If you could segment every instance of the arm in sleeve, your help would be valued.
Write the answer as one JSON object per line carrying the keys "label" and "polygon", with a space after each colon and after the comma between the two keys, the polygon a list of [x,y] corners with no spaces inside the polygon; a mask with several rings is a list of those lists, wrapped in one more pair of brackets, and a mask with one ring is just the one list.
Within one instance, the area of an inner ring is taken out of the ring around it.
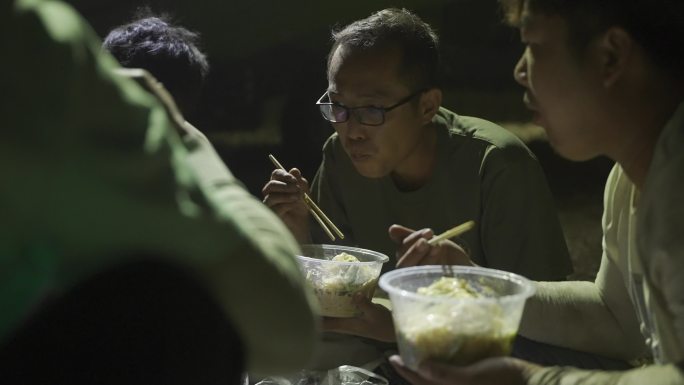
{"label": "arm in sleeve", "polygon": [[482,218],[481,229],[484,254],[484,259],[489,267],[515,272],[535,280],[553,281],[564,280],[572,271],[572,266],[553,200],[542,171],[538,163],[523,145],[516,146],[512,145],[503,148],[489,146],[481,164],[482,190]]}
{"label": "arm in sleeve", "polygon": [[604,255],[596,282],[537,282],[537,293],[527,301],[520,327],[521,334],[534,340],[577,350],[628,360],[643,356],[646,350],[633,307],[623,282],[621,274],[613,262]]}
{"label": "arm in sleeve", "polygon": [[[647,184],[639,206],[638,239],[639,254],[644,269],[650,295],[652,317],[658,334],[662,358],[669,361],[680,362],[684,361],[684,281],[681,277],[684,273],[684,238],[681,233],[684,226],[684,205],[681,198],[684,181],[681,177],[684,166],[684,156],[677,147],[684,139],[684,130],[678,129],[667,131],[664,137],[660,139],[659,150],[650,169]],[[684,108],[680,107],[680,122],[684,113]]]}
{"label": "arm in sleeve", "polygon": [[604,212],[602,222],[603,232],[603,254],[600,268],[595,282],[541,282],[537,284],[537,293],[527,302],[521,324],[520,333],[532,339],[587,352],[628,360],[644,356],[646,349],[644,339],[640,332],[638,320],[621,271],[616,262],[617,252],[613,220],[614,204],[613,199],[617,173],[613,171],[609,177],[606,187]]}
{"label": "arm in sleeve", "polygon": [[671,365],[654,365],[622,372],[598,371],[581,370],[577,369],[560,367],[550,367],[541,369],[532,376],[528,382],[528,385],[641,385],[645,384],[654,385],[680,385],[684,383],[684,375],[678,366],[670,364]]}

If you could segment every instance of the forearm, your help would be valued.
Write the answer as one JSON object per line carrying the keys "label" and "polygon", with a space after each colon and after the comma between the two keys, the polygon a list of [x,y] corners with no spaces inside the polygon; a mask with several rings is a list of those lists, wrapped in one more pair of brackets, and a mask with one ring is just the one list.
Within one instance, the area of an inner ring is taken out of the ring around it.
{"label": "forearm", "polygon": [[519,333],[531,339],[546,343],[620,359],[632,359],[642,354],[644,347],[642,335],[632,328],[624,326],[624,319],[630,317],[622,314],[615,314],[605,302],[597,285],[591,282],[581,282],[537,282],[537,294],[527,301]]}
{"label": "forearm", "polygon": [[532,375],[527,385],[623,385],[641,385],[645,384],[656,385],[672,385],[684,383],[684,376],[681,370],[675,365],[655,365],[622,372],[596,371],[591,371],[560,367],[550,367],[541,369]]}

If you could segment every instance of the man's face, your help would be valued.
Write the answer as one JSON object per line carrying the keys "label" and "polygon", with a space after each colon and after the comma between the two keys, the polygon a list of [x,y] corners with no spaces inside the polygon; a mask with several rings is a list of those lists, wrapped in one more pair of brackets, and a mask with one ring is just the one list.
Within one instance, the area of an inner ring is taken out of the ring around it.
{"label": "man's face", "polygon": [[[424,139],[424,121],[415,102],[421,98],[420,94],[412,100],[385,113],[385,122],[378,126],[362,125],[352,113],[345,123],[332,123],[346,152],[359,173],[365,177],[374,178],[384,177],[411,162],[421,154],[416,150]],[[393,105],[415,92],[402,82],[399,75],[401,53],[398,48],[393,47],[365,50],[350,50],[342,45],[337,48],[331,59],[328,75],[329,82],[328,91],[330,101],[350,108],[363,106],[388,107]]]}
{"label": "man's face", "polygon": [[514,71],[515,80],[525,87],[524,102],[534,113],[534,122],[545,128],[551,144],[558,153],[567,158],[574,160],[585,160],[605,153],[606,147],[610,142],[607,129],[605,98],[597,55],[593,54],[591,42],[584,54],[579,56],[570,44],[567,23],[561,17],[530,12],[526,5],[522,15],[521,38],[526,47]]}

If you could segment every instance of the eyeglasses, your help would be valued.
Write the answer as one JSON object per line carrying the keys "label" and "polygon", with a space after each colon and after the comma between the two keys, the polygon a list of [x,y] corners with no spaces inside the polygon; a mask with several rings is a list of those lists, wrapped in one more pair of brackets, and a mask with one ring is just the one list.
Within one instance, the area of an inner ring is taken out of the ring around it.
{"label": "eyeglasses", "polygon": [[386,107],[363,106],[357,107],[348,107],[332,102],[327,102],[321,101],[329,95],[327,91],[322,95],[316,103],[319,107],[321,113],[324,119],[333,123],[342,123],[348,121],[352,113],[360,124],[371,126],[378,126],[384,124],[386,113],[408,102],[418,95],[426,91],[424,88],[409,95],[392,106]]}

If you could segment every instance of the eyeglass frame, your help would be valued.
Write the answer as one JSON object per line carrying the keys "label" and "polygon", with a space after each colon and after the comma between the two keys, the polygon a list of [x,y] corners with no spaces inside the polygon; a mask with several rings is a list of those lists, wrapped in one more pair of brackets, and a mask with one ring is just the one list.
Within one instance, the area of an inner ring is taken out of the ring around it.
{"label": "eyeglass frame", "polygon": [[[324,119],[332,123],[343,123],[348,122],[354,110],[365,109],[373,109],[381,111],[382,115],[382,121],[377,124],[370,124],[361,122],[358,115],[354,114],[357,120],[360,124],[370,126],[380,126],[384,124],[386,120],[386,113],[407,103],[417,96],[429,90],[429,88],[425,88],[414,92],[399,101],[393,105],[386,107],[367,106],[349,107],[333,102],[324,102],[320,101],[327,95],[329,99],[329,91],[325,91],[322,96],[318,99],[316,103],[319,107],[319,110]],[[347,118],[342,121],[334,121],[326,118],[322,110],[320,110],[321,106],[335,106],[341,108],[347,111]]]}

